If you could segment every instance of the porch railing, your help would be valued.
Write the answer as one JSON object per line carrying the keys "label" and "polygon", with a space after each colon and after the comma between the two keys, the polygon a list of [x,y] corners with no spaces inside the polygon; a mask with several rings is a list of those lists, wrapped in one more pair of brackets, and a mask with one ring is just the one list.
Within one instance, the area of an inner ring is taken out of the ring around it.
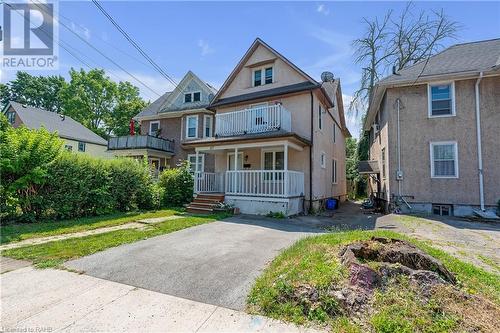
{"label": "porch railing", "polygon": [[108,149],[111,150],[130,149],[147,148],[159,150],[167,152],[174,152],[174,144],[173,140],[164,139],[148,135],[129,135],[127,136],[113,137],[109,138],[108,143]]}
{"label": "porch railing", "polygon": [[225,174],[225,183],[224,190],[226,194],[237,195],[244,195],[270,197],[287,197],[300,196],[304,195],[304,176],[303,172],[293,171],[267,170],[240,170],[236,171],[227,171]]}
{"label": "porch railing", "polygon": [[224,177],[223,173],[200,172],[196,172],[194,176],[194,189],[195,193],[206,192],[204,193],[217,192],[224,192]]}
{"label": "porch railing", "polygon": [[281,105],[274,105],[258,107],[231,112],[216,114],[216,123],[215,136],[234,136],[248,134],[260,133],[279,130],[291,131],[291,115],[289,111]]}

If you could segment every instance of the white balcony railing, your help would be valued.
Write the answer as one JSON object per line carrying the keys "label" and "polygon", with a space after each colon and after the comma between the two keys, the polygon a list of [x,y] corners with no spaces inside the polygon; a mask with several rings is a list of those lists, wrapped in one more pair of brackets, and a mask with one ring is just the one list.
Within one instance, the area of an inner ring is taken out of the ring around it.
{"label": "white balcony railing", "polygon": [[270,170],[240,170],[236,171],[228,171],[224,173],[211,173],[199,172],[195,178],[195,193],[206,192],[226,192],[224,194],[271,197],[292,197],[304,195],[304,173],[296,171]]}
{"label": "white balcony railing", "polygon": [[291,131],[291,115],[289,111],[280,104],[267,106],[257,107],[238,111],[216,114],[216,125],[215,136],[236,136],[241,135],[267,132],[280,130]]}

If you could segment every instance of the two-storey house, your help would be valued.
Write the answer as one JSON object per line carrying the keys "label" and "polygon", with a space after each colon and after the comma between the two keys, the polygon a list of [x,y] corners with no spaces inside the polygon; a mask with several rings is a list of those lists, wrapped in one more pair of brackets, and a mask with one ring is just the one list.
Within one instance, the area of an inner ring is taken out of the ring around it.
{"label": "two-storey house", "polygon": [[370,137],[370,161],[360,164],[360,171],[372,174],[370,183],[371,192],[389,204],[394,203],[403,210],[420,211],[442,215],[471,215],[474,211],[481,215],[495,210],[500,196],[500,151],[499,144],[500,122],[500,39],[496,39],[455,45],[442,52],[382,80],[375,86],[364,126]]}
{"label": "two-storey house", "polygon": [[110,138],[107,146],[115,155],[139,158],[147,157],[154,170],[160,171],[166,168],[174,167],[184,160],[190,161],[194,172],[195,165],[201,171],[213,171],[214,162],[210,157],[200,156],[196,159],[194,148],[184,147],[183,143],[207,137],[213,137],[214,117],[214,112],[207,109],[210,101],[218,91],[202,80],[190,70],[173,90],[164,94],[133,118],[138,121],[140,134]]}
{"label": "two-storey house", "polygon": [[323,82],[318,82],[260,39],[256,39],[226,80],[208,107],[215,113],[215,126],[213,136],[201,137],[196,140],[181,142],[183,149],[193,149],[201,160],[214,159],[214,171],[202,170],[198,163],[195,167],[195,191],[200,199],[190,205],[190,211],[209,211],[211,203],[206,194],[216,192],[218,197],[240,209],[242,213],[266,214],[272,211],[290,215],[321,208],[326,198],[346,199],[345,160],[345,138],[350,135],[345,123],[340,82],[327,72],[323,76]]}

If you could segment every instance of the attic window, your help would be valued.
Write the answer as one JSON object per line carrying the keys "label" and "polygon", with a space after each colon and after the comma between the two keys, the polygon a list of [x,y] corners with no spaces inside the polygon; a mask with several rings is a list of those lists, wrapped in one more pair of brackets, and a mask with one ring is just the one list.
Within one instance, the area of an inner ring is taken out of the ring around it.
{"label": "attic window", "polygon": [[184,94],[184,103],[199,102],[201,99],[201,92],[190,92]]}
{"label": "attic window", "polygon": [[273,67],[264,67],[266,68],[261,68],[253,70],[253,87],[260,86],[265,84],[269,84],[273,83],[274,79],[273,71]]}
{"label": "attic window", "polygon": [[15,120],[15,112],[9,111],[11,112],[7,112],[7,114],[8,122],[12,125],[14,124]]}

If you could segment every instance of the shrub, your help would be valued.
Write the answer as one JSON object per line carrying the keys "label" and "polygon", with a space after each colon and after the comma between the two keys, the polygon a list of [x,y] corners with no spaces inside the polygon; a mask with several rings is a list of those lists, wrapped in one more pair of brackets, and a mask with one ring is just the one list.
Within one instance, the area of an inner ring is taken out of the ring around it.
{"label": "shrub", "polygon": [[165,170],[160,174],[159,185],[162,189],[163,193],[163,198],[162,202],[166,207],[179,206],[188,203],[192,200],[194,183],[193,177],[190,171],[188,162],[184,161],[179,167]]}
{"label": "shrub", "polygon": [[56,134],[51,133],[44,129],[33,130],[22,127],[15,129],[10,126],[2,114],[0,130],[0,173],[1,177],[0,200],[0,218],[14,218],[18,209],[22,211],[22,220],[32,221],[41,214],[40,199],[38,193],[40,189],[46,182],[48,177],[47,171],[61,153],[63,143]]}

